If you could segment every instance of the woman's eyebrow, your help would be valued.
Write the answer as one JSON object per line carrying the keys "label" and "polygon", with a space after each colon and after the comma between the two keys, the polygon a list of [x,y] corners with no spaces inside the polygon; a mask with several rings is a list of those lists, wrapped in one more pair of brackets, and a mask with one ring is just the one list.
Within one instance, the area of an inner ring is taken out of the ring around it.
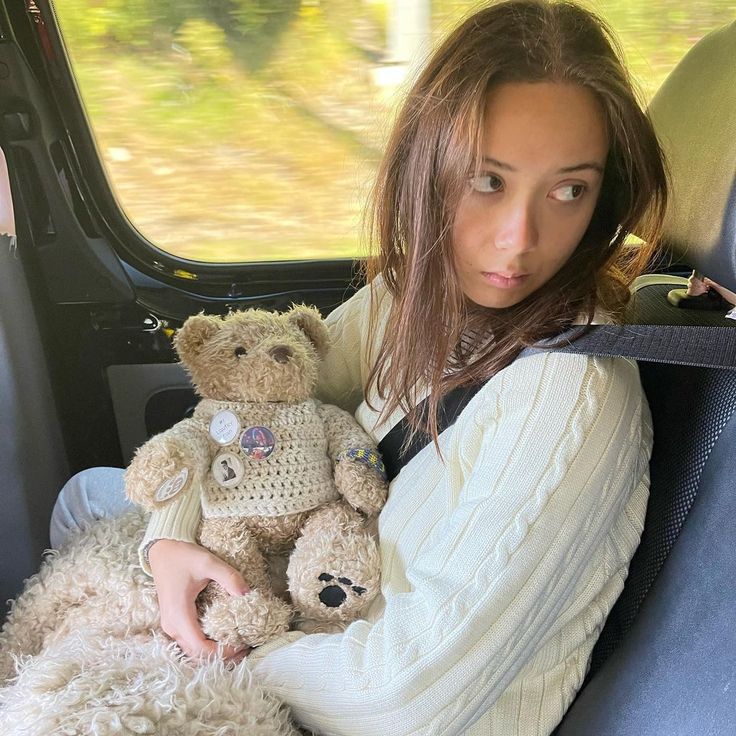
{"label": "woman's eyebrow", "polygon": [[595,171],[601,174],[604,172],[604,167],[600,164],[596,162],[584,162],[568,167],[564,167],[559,169],[557,173],[569,173],[584,170],[590,169]]}
{"label": "woman's eyebrow", "polygon": [[505,163],[491,157],[483,156],[483,164],[489,164],[497,168],[505,170],[512,172],[516,172],[518,170],[509,164]]}
{"label": "woman's eyebrow", "polygon": [[[556,173],[560,174],[569,173],[585,170],[593,170],[601,174],[604,172],[604,167],[600,164],[594,161],[588,161],[566,167],[560,168]],[[509,164],[487,156],[483,156],[483,163],[491,165],[496,168],[512,172],[516,172],[518,170]]]}

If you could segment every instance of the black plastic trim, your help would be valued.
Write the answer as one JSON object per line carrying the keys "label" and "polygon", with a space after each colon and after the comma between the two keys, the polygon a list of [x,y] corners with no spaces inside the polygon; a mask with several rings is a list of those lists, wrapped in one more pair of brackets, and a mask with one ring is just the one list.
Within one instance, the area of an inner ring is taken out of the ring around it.
{"label": "black plastic trim", "polygon": [[[26,210],[30,215],[40,209],[45,212],[46,224],[44,233],[36,230],[34,240],[51,299],[57,303],[118,302],[132,301],[134,295],[117,256],[104,239],[87,236],[76,217],[69,196],[69,182],[64,179],[65,169],[58,172],[50,153],[50,147],[62,138],[63,134],[51,123],[43,97],[24,58],[13,41],[0,41],[0,62],[6,75],[0,88],[0,123],[10,169],[21,175],[25,167],[27,185],[21,188],[21,196]],[[29,187],[28,182],[36,182],[36,186]]]}
{"label": "black plastic trim", "polygon": [[360,279],[352,269],[350,262],[320,264],[320,273],[299,273],[295,271],[279,274],[279,279],[265,278],[266,274],[249,272],[250,281],[230,285],[221,295],[196,293],[190,290],[171,286],[137,269],[129,264],[124,264],[124,268],[134,286],[137,303],[146,310],[157,316],[178,322],[199,311],[224,314],[233,309],[251,306],[279,310],[287,308],[293,303],[305,303],[317,306],[323,313],[327,313],[347,299],[360,286]]}

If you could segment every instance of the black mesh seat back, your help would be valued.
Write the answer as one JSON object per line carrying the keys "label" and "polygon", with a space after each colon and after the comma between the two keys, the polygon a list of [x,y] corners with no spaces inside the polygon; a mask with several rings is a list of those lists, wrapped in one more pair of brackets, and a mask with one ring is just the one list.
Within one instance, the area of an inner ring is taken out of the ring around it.
{"label": "black mesh seat back", "polygon": [[[645,527],[640,544],[631,563],[625,589],[612,610],[591,658],[591,677],[616,647],[629,629],[643,601],[674,545],[699,491],[702,476],[720,437],[736,411],[736,372],[647,363],[641,363],[640,369],[653,417],[655,442],[652,455],[650,496]],[[736,444],[733,448],[733,479],[736,484]]]}
{"label": "black mesh seat back", "polygon": [[627,635],[583,690],[558,729],[559,736],[667,735],[736,734],[736,544],[736,372],[651,364],[641,368],[653,412],[655,435],[650,503],[643,540],[632,563],[625,590],[614,609],[594,655],[597,664],[606,657],[639,610]]}

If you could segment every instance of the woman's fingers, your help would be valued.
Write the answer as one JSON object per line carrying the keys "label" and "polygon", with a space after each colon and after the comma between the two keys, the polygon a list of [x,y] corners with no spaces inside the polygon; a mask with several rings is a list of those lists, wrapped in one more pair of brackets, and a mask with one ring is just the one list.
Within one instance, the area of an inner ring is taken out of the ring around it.
{"label": "woman's fingers", "polygon": [[218,648],[215,642],[205,637],[199,624],[196,613],[196,607],[192,601],[191,606],[187,606],[187,610],[183,611],[176,631],[167,632],[177,643],[184,653],[191,658],[200,659],[217,654]]}
{"label": "woman's fingers", "polygon": [[729,290],[717,283],[713,281],[709,278],[705,277],[703,280],[708,287],[712,288],[720,294],[725,300],[734,305],[736,305],[736,293]]}
{"label": "woman's fingers", "polygon": [[228,564],[211,554],[211,558],[208,562],[206,577],[207,579],[216,582],[221,586],[232,596],[241,596],[251,591],[240,573]]}
{"label": "woman's fingers", "polygon": [[242,595],[250,590],[240,573],[205,549],[193,543],[162,539],[153,544],[149,551],[149,560],[156,587],[161,617],[161,627],[168,636],[175,640],[185,654],[193,659],[202,659],[215,654],[232,661],[245,655],[244,650],[229,646],[223,646],[205,636],[199,623],[196,605],[197,595],[212,581],[218,582],[230,595]]}
{"label": "woman's fingers", "polygon": [[207,638],[202,631],[197,617],[196,604],[187,602],[183,603],[180,617],[171,632],[166,632],[178,645],[187,656],[193,659],[204,659],[211,656],[216,655],[226,660],[235,660],[246,655],[246,650],[230,646],[221,645],[214,641]]}
{"label": "woman's fingers", "polygon": [[198,594],[197,586],[184,583],[181,587],[176,579],[164,578],[157,582],[157,591],[161,616],[161,626],[164,632],[178,644],[184,653],[191,657],[198,658],[216,653],[217,646],[215,642],[206,638],[198,621],[195,601]]}

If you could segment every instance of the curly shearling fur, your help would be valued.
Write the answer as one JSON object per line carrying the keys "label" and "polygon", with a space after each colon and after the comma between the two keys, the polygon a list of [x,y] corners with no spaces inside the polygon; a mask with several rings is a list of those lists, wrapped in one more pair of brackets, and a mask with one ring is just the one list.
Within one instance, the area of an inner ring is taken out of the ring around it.
{"label": "curly shearling fur", "polygon": [[132,512],[120,518],[97,523],[87,532],[73,539],[66,548],[47,557],[38,574],[28,581],[24,592],[14,604],[0,635],[0,731],[5,736],[56,736],[156,734],[162,736],[220,736],[242,734],[253,736],[295,736],[299,733],[284,706],[251,680],[247,660],[231,670],[215,659],[200,665],[189,662],[158,628],[158,611],[152,582],[138,567],[137,543],[146,523],[141,512]]}

